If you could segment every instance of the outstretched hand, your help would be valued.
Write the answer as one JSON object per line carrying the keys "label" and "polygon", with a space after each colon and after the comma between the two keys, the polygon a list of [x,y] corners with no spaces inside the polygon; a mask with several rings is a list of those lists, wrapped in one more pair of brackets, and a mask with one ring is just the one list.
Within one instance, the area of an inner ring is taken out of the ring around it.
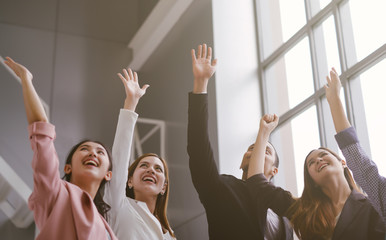
{"label": "outstretched hand", "polygon": [[330,77],[328,76],[326,77],[327,81],[327,83],[324,87],[326,93],[326,97],[328,101],[332,101],[339,98],[341,86],[341,82],[339,78],[339,76],[335,69],[336,68],[332,68],[330,72]]}
{"label": "outstretched hand", "polygon": [[12,59],[10,57],[6,57],[6,59],[4,62],[7,66],[11,68],[18,77],[22,80],[32,80],[33,76],[27,68],[20,64],[16,62]]}
{"label": "outstretched hand", "polygon": [[198,46],[197,53],[197,57],[194,49],[191,50],[192,62],[192,66],[194,78],[194,87],[193,92],[196,93],[207,92],[207,87],[208,81],[216,71],[217,59],[212,60],[212,47],[207,47],[206,43]]}
{"label": "outstretched hand", "polygon": [[266,134],[270,134],[276,127],[277,126],[279,121],[279,117],[275,114],[266,114],[261,118],[260,123],[260,131],[264,131]]}
{"label": "outstretched hand", "polygon": [[130,110],[135,111],[136,105],[137,105],[139,100],[146,92],[146,89],[150,86],[147,84],[143,85],[141,89],[138,82],[138,76],[136,72],[133,72],[129,67],[127,70],[123,68],[123,75],[119,72],[118,75],[124,85],[126,94],[125,105],[124,103],[124,108]]}

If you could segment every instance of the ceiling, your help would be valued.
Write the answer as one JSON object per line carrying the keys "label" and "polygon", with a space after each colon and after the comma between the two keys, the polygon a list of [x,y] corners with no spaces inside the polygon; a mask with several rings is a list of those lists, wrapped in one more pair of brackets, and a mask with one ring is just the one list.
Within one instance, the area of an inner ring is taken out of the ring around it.
{"label": "ceiling", "polygon": [[123,43],[129,43],[129,42],[159,0],[148,0],[144,1],[138,0],[116,0],[112,1],[98,0],[68,0],[64,1],[58,0],[40,0],[36,1],[16,0],[0,0],[0,22],[50,31],[98,39]]}

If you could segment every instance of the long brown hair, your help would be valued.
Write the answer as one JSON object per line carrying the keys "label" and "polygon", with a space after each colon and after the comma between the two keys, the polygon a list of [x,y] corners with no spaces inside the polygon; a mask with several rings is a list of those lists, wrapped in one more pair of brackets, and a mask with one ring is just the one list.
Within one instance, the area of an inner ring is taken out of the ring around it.
{"label": "long brown hair", "polygon": [[[158,194],[155,208],[154,215],[160,222],[163,228],[169,231],[170,235],[174,237],[176,237],[175,236],[169,224],[167,217],[167,209],[169,193],[169,182],[168,167],[166,161],[154,153],[146,153],[137,158],[130,166],[128,172],[128,179],[127,181],[133,176],[136,169],[139,163],[143,158],[148,157],[155,157],[159,159],[163,163],[164,169],[165,180],[166,188],[164,194]],[[134,192],[134,188],[129,188],[127,183],[126,188],[126,196],[135,199]]]}
{"label": "long brown hair", "polygon": [[[310,176],[307,165],[307,158],[314,150],[312,150],[307,156],[304,165],[304,189],[301,197],[297,199],[291,206],[288,211],[288,215],[291,216],[291,221],[294,227],[294,232],[302,239],[316,239],[314,240],[331,238],[335,227],[335,221],[337,213],[335,211],[332,203],[330,199],[314,181]],[[348,183],[351,190],[355,189],[357,192],[363,193],[356,184],[349,170],[346,166],[344,169],[344,175]],[[342,161],[338,154],[327,148],[320,147],[322,148],[318,148],[327,151],[337,158],[340,161]]]}

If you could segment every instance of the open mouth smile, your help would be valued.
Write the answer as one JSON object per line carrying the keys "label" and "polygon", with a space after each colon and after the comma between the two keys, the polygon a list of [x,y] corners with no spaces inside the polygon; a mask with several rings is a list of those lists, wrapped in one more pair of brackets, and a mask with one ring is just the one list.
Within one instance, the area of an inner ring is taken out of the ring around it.
{"label": "open mouth smile", "polygon": [[154,177],[150,176],[144,176],[142,179],[142,181],[154,183],[155,184],[156,183],[156,179]]}
{"label": "open mouth smile", "polygon": [[86,159],[83,163],[83,165],[90,166],[92,166],[99,167],[99,163],[96,159],[88,158],[90,159]]}
{"label": "open mouth smile", "polygon": [[324,163],[320,165],[318,169],[318,173],[319,172],[327,166],[330,165],[328,163]]}

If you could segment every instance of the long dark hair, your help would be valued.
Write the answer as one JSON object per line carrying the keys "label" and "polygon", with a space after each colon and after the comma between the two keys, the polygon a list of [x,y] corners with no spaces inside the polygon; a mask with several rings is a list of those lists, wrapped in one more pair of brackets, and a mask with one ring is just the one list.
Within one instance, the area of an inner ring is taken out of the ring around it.
{"label": "long dark hair", "polygon": [[[166,161],[154,153],[146,153],[137,158],[130,166],[128,172],[128,179],[127,181],[133,176],[136,169],[139,163],[143,158],[148,157],[155,157],[159,159],[160,159],[164,166],[164,171],[166,188],[164,194],[158,194],[155,208],[154,215],[160,222],[163,228],[169,231],[170,235],[174,237],[176,237],[171,229],[171,228],[167,218],[167,209],[169,193],[169,182],[168,167]],[[129,188],[127,183],[126,188],[126,196],[135,199],[134,192],[134,188]]]}
{"label": "long dark hair", "polygon": [[[107,213],[110,209],[111,207],[103,200],[104,192],[104,187],[107,182],[104,178],[101,182],[96,194],[93,200],[99,213],[107,220],[108,220]],[[73,146],[68,155],[65,164],[67,165],[72,163],[72,158],[79,146],[86,142],[91,142],[99,144],[106,150],[108,156],[109,162],[109,171],[112,171],[112,159],[110,151],[106,148],[104,144],[98,141],[91,140],[87,139],[86,139]],[[66,181],[70,182],[71,178],[71,173],[67,174],[66,172],[62,179],[66,180]]]}
{"label": "long dark hair", "polygon": [[[294,226],[294,230],[299,237],[303,239],[322,239],[331,238],[332,235],[335,228],[335,218],[337,214],[330,199],[314,181],[309,173],[307,165],[307,158],[314,150],[312,150],[307,156],[304,165],[304,189],[301,197],[297,199],[288,211],[291,217],[292,214],[291,221]],[[351,190],[355,189],[357,191],[364,194],[355,182],[349,170],[346,166],[344,169],[344,174],[345,178],[348,183]],[[338,154],[327,148],[322,147],[318,148],[327,151],[341,162],[342,160]]]}

